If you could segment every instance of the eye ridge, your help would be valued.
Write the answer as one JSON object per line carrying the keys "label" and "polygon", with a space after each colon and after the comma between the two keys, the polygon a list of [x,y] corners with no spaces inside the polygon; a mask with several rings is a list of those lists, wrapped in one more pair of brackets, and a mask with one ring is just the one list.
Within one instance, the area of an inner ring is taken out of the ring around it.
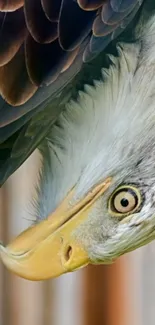
{"label": "eye ridge", "polygon": [[[131,213],[139,211],[141,209],[144,197],[139,188],[133,184],[122,184],[114,190],[110,197],[108,201],[108,209],[109,213],[114,215],[115,216],[122,217],[130,214]],[[123,195],[119,198],[120,193],[124,194],[124,198]],[[125,196],[127,192],[127,197],[125,197]],[[131,204],[131,209],[130,207]],[[118,202],[117,200],[118,198]]]}

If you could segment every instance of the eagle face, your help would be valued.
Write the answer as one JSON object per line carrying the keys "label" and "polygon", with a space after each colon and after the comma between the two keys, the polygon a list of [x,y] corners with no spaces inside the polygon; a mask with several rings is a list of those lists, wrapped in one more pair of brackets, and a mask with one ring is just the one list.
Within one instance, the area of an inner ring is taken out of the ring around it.
{"label": "eagle face", "polygon": [[122,171],[112,178],[112,183],[104,194],[97,201],[87,220],[76,230],[75,235],[89,253],[91,263],[109,263],[116,259],[119,256],[125,253],[133,250],[145,244],[153,239],[155,235],[155,188],[154,183],[155,173],[154,168],[150,167],[152,171],[152,175],[148,179],[148,174],[146,171],[147,166],[143,160],[139,162],[124,176]]}
{"label": "eagle face", "polygon": [[93,87],[86,85],[84,91],[79,93],[78,101],[70,101],[40,147],[40,151],[43,157],[37,194],[36,214],[38,217],[35,225],[29,228],[6,247],[1,246],[1,257],[6,266],[18,275],[33,280],[39,280],[57,276],[63,273],[72,271],[90,263],[109,263],[121,255],[151,241],[155,236],[155,210],[154,206],[155,170],[154,162],[155,152],[155,112],[154,108],[155,98],[154,88],[155,84],[155,56],[151,53],[155,53],[154,43],[152,37],[155,24],[153,19],[148,25],[141,41],[134,44],[118,45],[119,58],[111,58],[112,63],[110,69],[102,71],[103,79],[95,82]]}

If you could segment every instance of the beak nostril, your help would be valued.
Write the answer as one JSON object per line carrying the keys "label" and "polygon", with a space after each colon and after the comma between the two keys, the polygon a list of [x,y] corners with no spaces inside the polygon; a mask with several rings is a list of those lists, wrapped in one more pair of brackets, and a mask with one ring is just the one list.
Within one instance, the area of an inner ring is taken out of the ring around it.
{"label": "beak nostril", "polygon": [[68,262],[72,254],[72,248],[70,245],[68,247],[67,245],[64,256],[66,262]]}

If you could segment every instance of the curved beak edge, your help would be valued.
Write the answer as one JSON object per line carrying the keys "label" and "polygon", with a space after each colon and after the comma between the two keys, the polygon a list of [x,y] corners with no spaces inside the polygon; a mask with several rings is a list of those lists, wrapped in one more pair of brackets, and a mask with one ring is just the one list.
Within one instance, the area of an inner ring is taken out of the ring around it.
{"label": "curved beak edge", "polygon": [[111,183],[111,178],[107,178],[106,180],[94,188],[79,202],[73,206],[69,205],[74,194],[74,189],[69,193],[65,199],[55,211],[45,220],[29,228],[14,239],[12,243],[5,247],[0,243],[0,257],[7,268],[14,273],[24,278],[35,281],[48,279],[59,276],[64,273],[73,271],[91,263],[88,253],[86,249],[79,240],[78,241],[74,235],[76,230],[88,217],[97,199],[104,193]]}

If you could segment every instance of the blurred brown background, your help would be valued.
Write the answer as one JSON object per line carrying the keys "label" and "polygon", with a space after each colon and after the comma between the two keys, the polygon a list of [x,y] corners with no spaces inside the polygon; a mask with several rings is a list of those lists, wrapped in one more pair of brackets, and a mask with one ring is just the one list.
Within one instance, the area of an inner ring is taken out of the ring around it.
{"label": "blurred brown background", "polygon": [[[115,264],[108,266],[91,266],[76,272],[65,275],[57,279],[44,282],[32,282],[21,279],[11,274],[0,264],[0,325],[155,325],[155,244],[154,242],[142,248],[119,259]],[[36,151],[21,168],[14,174],[0,191],[0,239],[6,243],[24,229],[30,225],[33,218],[30,214],[29,200],[31,198],[39,165],[38,156]]]}

